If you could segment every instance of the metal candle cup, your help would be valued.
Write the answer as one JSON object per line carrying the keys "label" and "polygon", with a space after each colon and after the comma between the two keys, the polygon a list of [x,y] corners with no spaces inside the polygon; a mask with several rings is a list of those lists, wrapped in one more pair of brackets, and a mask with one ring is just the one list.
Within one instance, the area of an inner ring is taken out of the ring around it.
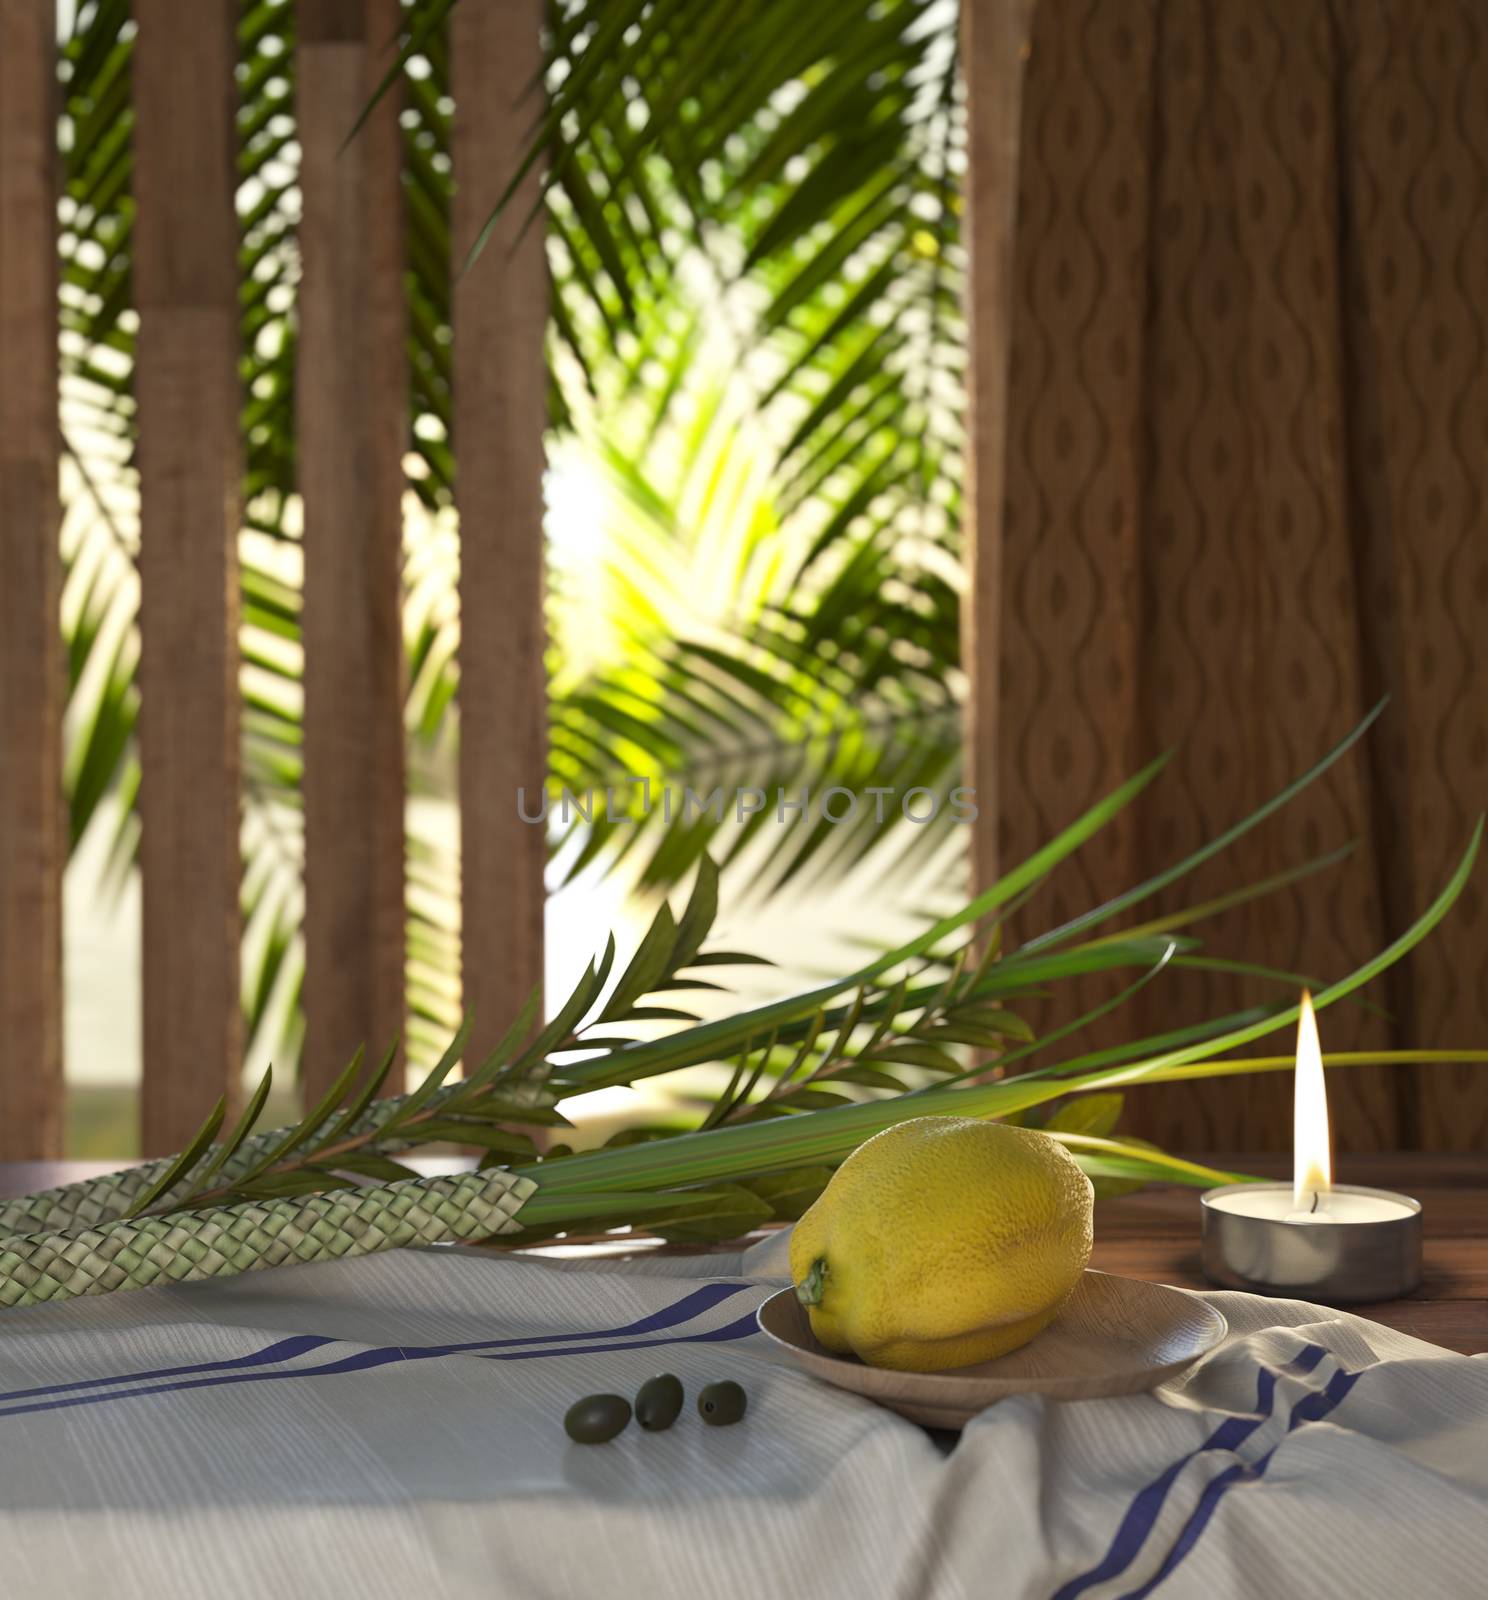
{"label": "metal candle cup", "polygon": [[1420,1284],[1422,1273],[1421,1204],[1410,1197],[1377,1189],[1344,1185],[1331,1190],[1327,1212],[1295,1214],[1291,1186],[1240,1184],[1211,1189],[1202,1196],[1202,1264],[1205,1276],[1220,1286],[1256,1293],[1340,1303],[1381,1301],[1407,1294]]}
{"label": "metal candle cup", "polygon": [[1411,1197],[1382,1190],[1332,1183],[1329,1129],[1322,1059],[1311,999],[1304,990],[1300,1009],[1294,1089],[1294,1180],[1292,1184],[1234,1184],[1206,1191],[1201,1200],[1203,1271],[1211,1281],[1228,1288],[1337,1303],[1387,1300],[1412,1292],[1422,1278],[1422,1206]]}

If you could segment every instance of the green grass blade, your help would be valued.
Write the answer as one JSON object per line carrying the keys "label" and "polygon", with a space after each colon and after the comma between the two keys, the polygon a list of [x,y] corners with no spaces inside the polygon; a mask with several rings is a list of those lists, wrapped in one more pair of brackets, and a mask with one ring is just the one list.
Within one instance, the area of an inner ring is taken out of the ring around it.
{"label": "green grass blade", "polygon": [[399,1041],[395,1038],[388,1048],[378,1068],[366,1081],[326,1135],[319,1148],[324,1149],[337,1144],[347,1135],[366,1111],[383,1086],[396,1059]]}
{"label": "green grass blade", "polygon": [[[1214,1037],[1274,1015],[1281,1009],[1281,1002],[1268,1006],[1254,1006],[1140,1040],[1095,1051],[1044,1067],[1031,1068],[1024,1076],[1035,1078],[1050,1077],[1073,1078],[1089,1070],[1132,1060]],[[1048,1035],[1045,1042],[1052,1042],[1056,1036]]]}
{"label": "green grass blade", "polygon": [[1252,1180],[1246,1175],[1233,1173],[1185,1160],[1146,1146],[1137,1147],[1119,1139],[1051,1128],[1043,1130],[1064,1145],[1085,1165],[1088,1157],[1100,1165],[1100,1176],[1141,1177],[1153,1181],[1176,1182],[1198,1186],[1213,1187]]}
{"label": "green grass blade", "polygon": [[563,1080],[572,1092],[625,1083],[709,1061],[732,1058],[750,1037],[763,1037],[778,1028],[811,1016],[825,1003],[850,990],[872,982],[902,964],[917,959],[1024,890],[1092,837],[1154,779],[1168,758],[1160,757],[1092,808],[1032,856],[959,911],[939,920],[910,942],[889,951],[859,971],[808,992],[674,1034],[665,1039],[638,1044],[595,1061],[564,1067]]}
{"label": "green grass blade", "polygon": [[[218,1148],[209,1164],[192,1186],[192,1194],[208,1189],[254,1128],[266,1102],[272,1083],[272,1066],[268,1066],[226,1141]],[[186,1196],[180,1203],[185,1204],[191,1196]]]}
{"label": "green grass blade", "polygon": [[[1407,1050],[1324,1052],[1322,1061],[1327,1069],[1377,1065],[1488,1064],[1488,1050],[1461,1049]],[[1142,1083],[1157,1083],[1293,1070],[1295,1054],[1259,1057],[1233,1057],[1215,1061],[1204,1061],[1155,1070],[1142,1079]],[[1075,1080],[1066,1085],[1070,1093],[1086,1087]]]}
{"label": "green grass blade", "polygon": [[[1293,1006],[1263,1020],[1135,1064],[1097,1071],[1075,1081],[1024,1076],[976,1087],[937,1088],[887,1100],[720,1128],[636,1146],[570,1156],[548,1168],[537,1165],[517,1169],[551,1196],[566,1188],[625,1190],[680,1186],[842,1159],[865,1138],[911,1116],[937,1114],[996,1116],[1024,1109],[1080,1088],[1104,1088],[1156,1078],[1156,1074],[1238,1046],[1293,1022],[1299,1008]],[[1480,818],[1467,848],[1447,884],[1412,926],[1373,958],[1314,997],[1319,1010],[1354,991],[1413,948],[1439,923],[1466,883],[1480,848],[1484,823]]]}
{"label": "green grass blade", "polygon": [[484,1061],[466,1080],[466,1089],[473,1090],[484,1087],[493,1082],[504,1070],[519,1047],[531,1031],[536,1020],[542,996],[542,985],[533,986],[517,1017]]}
{"label": "green grass blade", "polygon": [[[1268,982],[1283,984],[1290,988],[1307,988],[1311,990],[1323,987],[1323,981],[1315,976],[1278,969],[1261,964],[1244,962],[1225,958],[1184,954],[1174,961],[1174,967],[1256,978]],[[1361,995],[1347,996],[1349,1004],[1355,1005],[1389,1021],[1389,1014],[1383,1007]]]}
{"label": "green grass blade", "polygon": [[261,1159],[235,1181],[235,1187],[247,1186],[277,1165],[293,1152],[310,1142],[344,1099],[361,1068],[364,1047],[359,1046],[352,1058],[310,1113],[267,1150]]}
{"label": "green grass blade", "polygon": [[631,1018],[640,1000],[651,992],[653,986],[662,979],[677,943],[678,930],[668,903],[662,902],[647,932],[641,940],[606,1004],[595,1019],[596,1026]]}
{"label": "green grass blade", "polygon": [[473,1016],[468,1012],[446,1050],[419,1086],[403,1098],[396,1111],[383,1126],[380,1132],[383,1137],[391,1136],[428,1104],[463,1055],[473,1026]]}
{"label": "green grass blade", "polygon": [[[1142,975],[1112,998],[1097,1005],[1050,1033],[1000,1058],[997,1064],[1005,1070],[1030,1056],[1074,1034],[1100,1018],[1120,1008],[1160,974],[1172,959],[1177,945],[1170,941],[1162,955]],[[976,1066],[938,1084],[938,1089],[975,1077],[986,1070],[984,1066]]]}
{"label": "green grass blade", "polygon": [[1029,941],[1023,948],[1027,950],[1044,949],[1067,941],[1088,928],[1105,922],[1186,875],[1203,862],[1216,855],[1288,803],[1353,747],[1383,711],[1386,702],[1383,698],[1349,734],[1302,775],[1247,817],[1183,860],[1130,890],[1058,927]]}
{"label": "green grass blade", "polygon": [[978,985],[977,992],[994,995],[1024,987],[1133,966],[1145,966],[1181,959],[1182,953],[1195,948],[1195,941],[1176,935],[1159,935],[1144,938],[1116,941],[1089,947],[1077,946],[1071,951],[1028,956],[1021,950],[999,962]]}
{"label": "green grass blade", "polygon": [[342,143],[340,153],[345,151],[384,96],[401,75],[410,59],[421,51],[453,8],[457,0],[427,0],[422,9],[411,14],[410,36],[377,84],[371,97],[364,105]]}
{"label": "green grass blade", "polygon": [[[1418,919],[1385,949],[1344,978],[1318,992],[1313,999],[1314,1008],[1321,1010],[1354,992],[1413,949],[1442,920],[1468,880],[1480,848],[1484,829],[1484,818],[1479,817],[1469,843],[1448,882]],[[1103,1069],[1078,1080],[1081,1087],[1107,1087],[1158,1079],[1153,1075],[1238,1047],[1297,1021],[1300,1005],[1291,1005],[1264,1019],[1197,1044],[1163,1053],[1128,1066]]]}
{"label": "green grass blade", "polygon": [[1084,943],[1086,948],[1126,937],[1156,934],[1178,930],[1268,895],[1340,863],[1354,852],[1358,841],[1351,841],[1312,860],[1226,894],[1184,909]]}
{"label": "green grass blade", "polygon": [[719,876],[717,866],[705,852],[699,859],[692,893],[677,928],[672,960],[673,971],[687,969],[700,952],[704,941],[714,922],[717,913]]}
{"label": "green grass blade", "polygon": [[219,1099],[213,1110],[192,1140],[124,1214],[125,1218],[137,1217],[192,1169],[213,1141],[225,1117],[226,1097]]}

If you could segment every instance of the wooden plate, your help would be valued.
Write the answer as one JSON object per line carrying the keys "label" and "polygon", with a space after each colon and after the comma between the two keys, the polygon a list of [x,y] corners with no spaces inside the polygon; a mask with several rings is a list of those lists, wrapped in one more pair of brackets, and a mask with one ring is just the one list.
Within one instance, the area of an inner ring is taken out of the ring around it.
{"label": "wooden plate", "polygon": [[756,1313],[759,1327],[792,1361],[831,1384],[866,1396],[916,1422],[933,1427],[959,1428],[982,1409],[1009,1395],[1032,1393],[1059,1399],[1091,1399],[1146,1391],[1180,1372],[1214,1349],[1229,1332],[1225,1317],[1205,1301],[1183,1290],[1088,1270],[1057,1321],[1027,1345],[997,1360],[937,1373],[905,1373],[874,1368],[825,1350],[812,1335],[805,1310],[788,1287],[764,1302]]}

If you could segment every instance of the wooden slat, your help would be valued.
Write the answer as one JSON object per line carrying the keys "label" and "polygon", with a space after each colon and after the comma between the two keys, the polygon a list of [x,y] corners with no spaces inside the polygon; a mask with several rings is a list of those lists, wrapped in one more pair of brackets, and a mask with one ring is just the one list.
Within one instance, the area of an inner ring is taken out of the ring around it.
{"label": "wooden slat", "polygon": [[141,1144],[146,1155],[176,1148],[191,1134],[218,1095],[235,1098],[240,1069],[237,562],[239,495],[236,265],[234,24],[237,7],[226,0],[181,6],[173,0],[136,0],[134,285],[140,320],[136,375],[141,503],[141,702],[144,1067]]}
{"label": "wooden slat", "polygon": [[541,0],[503,0],[499,3],[457,5],[452,14],[455,197],[452,225],[454,271],[454,440],[461,533],[460,782],[462,842],[464,1003],[475,1015],[474,1053],[495,1039],[543,977],[544,829],[519,820],[515,797],[522,786],[534,797],[546,771],[542,513],[543,431],[547,388],[543,346],[548,291],[540,219],[518,238],[535,201],[535,177],[517,194],[474,264],[457,275],[526,144],[534,121],[533,85],[541,69]]}
{"label": "wooden slat", "polygon": [[297,380],[298,465],[305,517],[305,708],[306,940],[304,1094],[313,1101],[361,1043],[377,1056],[402,1029],[404,987],[403,752],[400,590],[402,463],[407,425],[402,203],[397,92],[385,95],[350,145],[346,138],[392,59],[401,10],[396,0],[301,0],[298,10],[297,99],[302,158],[301,280]]}
{"label": "wooden slat", "polygon": [[968,464],[963,537],[967,578],[962,611],[963,660],[968,681],[963,781],[975,789],[979,816],[971,831],[972,892],[987,888],[998,875],[998,730],[1002,524],[1005,493],[1008,367],[1011,338],[1011,283],[1016,219],[1023,77],[1033,0],[962,0],[961,22],[969,116],[968,228],[969,262],[967,309],[970,338]]}
{"label": "wooden slat", "polygon": [[60,727],[64,685],[58,619],[57,379],[55,14],[51,0],[0,0],[0,1157],[58,1156],[62,1140],[61,963],[61,878],[65,854],[61,780]]}

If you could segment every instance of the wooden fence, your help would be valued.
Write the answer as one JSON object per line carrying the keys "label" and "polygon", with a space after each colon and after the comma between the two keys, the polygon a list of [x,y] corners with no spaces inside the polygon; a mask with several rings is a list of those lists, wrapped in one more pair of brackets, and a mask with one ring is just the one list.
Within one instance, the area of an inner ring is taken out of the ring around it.
{"label": "wooden fence", "polygon": [[[237,1098],[240,1060],[237,542],[241,509],[233,0],[133,0],[136,395],[141,504],[141,713],[145,1151],[177,1147],[217,1095]],[[404,927],[400,464],[408,428],[398,96],[389,93],[349,145],[346,137],[389,62],[399,0],[298,0],[295,67],[302,198],[296,446],[304,516],[305,1089],[314,1094],[357,1041],[390,1037],[403,1022]],[[1039,201],[1089,190],[1094,164],[1118,148],[1111,212],[1151,238],[1147,169],[1163,152],[1146,124],[1118,144],[1084,138],[1078,108],[1115,103],[1146,118],[1151,96],[1127,93],[1126,62],[1142,51],[1180,102],[1216,51],[1174,47],[1159,62],[1151,0],[1101,7],[1100,60],[1122,86],[1114,96],[1083,83],[1086,9],[1054,0],[964,0],[963,58],[969,89],[970,427],[965,654],[969,687],[967,769],[981,810],[971,849],[976,884],[995,875],[1000,837],[1020,850],[1131,771],[1144,725],[1106,740],[1075,782],[1062,746],[1067,724],[1103,729],[1082,683],[1033,707],[1002,667],[1032,626],[1006,598],[1040,562],[1051,571],[1046,637],[1059,632],[1070,572],[1092,567],[1073,514],[1031,537],[1016,507],[1044,504],[1039,449],[1051,444],[1050,483],[1087,483],[1058,457],[1090,388],[1083,349],[1066,348],[1085,323],[1055,306],[1045,342],[1068,356],[1061,381],[1017,368],[1017,331],[1035,323],[1046,278],[1059,290],[1084,244],[1060,239],[1060,270],[1017,259],[1025,243],[1083,223],[1086,211]],[[0,1134],[0,1157],[57,1156],[61,1146],[62,664],[58,642],[57,94],[53,0],[0,0]],[[476,262],[453,283],[453,422],[461,535],[461,819],[464,1000],[488,1030],[510,1017],[543,974],[544,836],[517,818],[513,791],[545,771],[542,491],[547,282],[540,229],[521,230],[535,177]],[[466,0],[452,11],[454,263],[463,263],[533,122],[528,94],[539,73],[542,0]],[[1363,1143],[1460,1143],[1488,1124],[1485,1079],[1393,1079]],[[1428,1006],[1400,1005],[1402,1028],[1423,1016],[1451,1034],[1421,1043],[1480,1045],[1482,949],[1464,926],[1445,961],[1416,968]],[[1376,862],[1384,912],[1328,914],[1347,933],[1402,925],[1410,879],[1389,870],[1391,839],[1410,835],[1404,761],[1333,810],[1391,817]],[[1101,531],[1117,573],[1100,604],[1124,642],[1107,679],[1130,687],[1156,647],[1122,609],[1147,523],[1122,492]],[[1167,1094],[1170,1121],[1142,1129],[1199,1149],[1241,1126],[1248,1145],[1285,1144],[1279,1084],[1234,1087],[1255,1114],[1242,1123]],[[1125,258],[1105,275],[1111,373],[1143,367],[1115,353],[1174,317]],[[1484,758],[1456,704],[1433,706],[1427,669],[1408,654],[1357,674],[1371,696],[1394,675],[1467,753],[1441,773],[1471,780]],[[1101,870],[1134,877],[1171,858],[1169,826],[1128,820]],[[1444,849],[1460,818],[1425,789],[1416,839]],[[1214,762],[1214,808],[1181,820],[1212,835],[1235,816],[1231,781]],[[1298,836],[1307,852],[1339,795],[1322,791]],[[1393,383],[1413,358],[1406,328],[1380,370]],[[1009,414],[1030,415],[1053,408],[1010,449]],[[1309,754],[1342,725],[1298,730]],[[1127,423],[1109,470],[1136,456]],[[1177,21],[1212,30],[1215,17],[1190,7]],[[1260,853],[1237,865],[1251,879],[1272,869]],[[1316,537],[1348,539],[1335,518]],[[1051,147],[1020,161],[1028,138]],[[1423,862],[1416,898],[1437,869]]]}
{"label": "wooden fence", "polygon": [[[134,294],[140,320],[135,378],[140,499],[144,1151],[176,1149],[219,1094],[238,1099],[241,1056],[237,534],[241,523],[235,19],[233,0],[134,0]],[[355,140],[346,138],[390,63],[398,0],[299,0],[295,70],[302,201],[296,444],[304,517],[305,1093],[326,1085],[355,1041],[388,1038],[403,1026],[405,908],[402,638],[399,599],[406,382],[398,95],[385,95]],[[66,853],[59,742],[65,685],[58,637],[57,36],[52,0],[0,0],[0,858],[0,1158],[61,1154],[61,885]],[[546,278],[541,231],[505,231],[458,282],[455,297],[456,434],[481,446],[466,452],[456,491],[464,536],[460,592],[465,628],[461,772],[465,998],[489,1027],[515,1012],[542,975],[543,836],[517,819],[511,793],[545,770],[541,510]],[[541,0],[505,0],[456,9],[455,261],[463,260],[531,123],[526,100],[541,65]]]}

